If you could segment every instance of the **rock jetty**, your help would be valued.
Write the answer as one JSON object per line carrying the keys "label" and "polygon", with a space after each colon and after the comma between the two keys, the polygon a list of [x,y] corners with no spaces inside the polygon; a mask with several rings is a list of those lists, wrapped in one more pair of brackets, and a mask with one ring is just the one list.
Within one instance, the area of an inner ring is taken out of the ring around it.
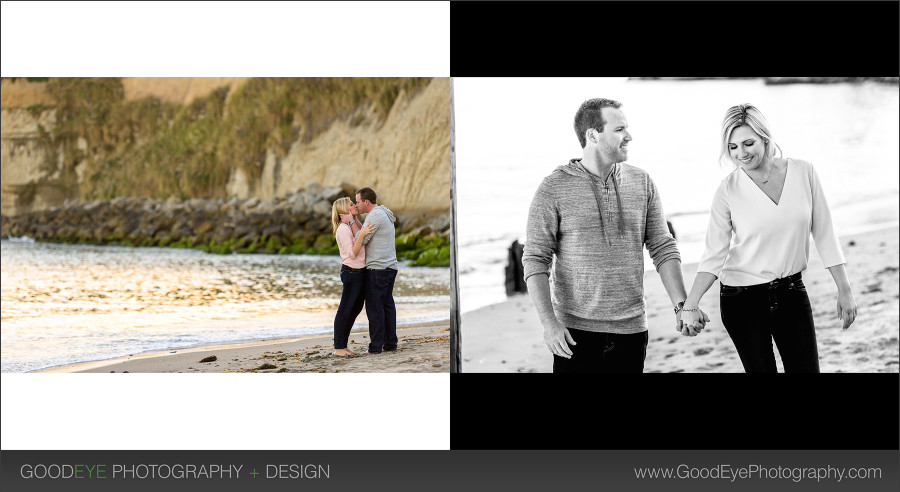
{"label": "rock jetty", "polygon": [[[311,183],[292,194],[264,202],[258,198],[222,200],[194,199],[183,201],[172,198],[165,200],[121,197],[106,201],[81,202],[69,200],[59,207],[12,216],[2,216],[1,238],[28,236],[38,241],[76,244],[115,245],[119,246],[192,248],[215,254],[252,253],[337,255],[338,249],[332,233],[331,206],[336,198],[354,196],[355,187],[351,185],[327,186]],[[396,244],[399,259],[409,259],[412,266],[450,266],[450,215],[433,216],[412,212],[399,212],[398,216]]]}

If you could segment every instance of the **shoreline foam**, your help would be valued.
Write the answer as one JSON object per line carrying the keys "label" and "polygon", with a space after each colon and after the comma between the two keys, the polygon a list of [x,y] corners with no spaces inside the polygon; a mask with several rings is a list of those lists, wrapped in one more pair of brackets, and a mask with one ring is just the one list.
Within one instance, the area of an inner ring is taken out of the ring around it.
{"label": "shoreline foam", "polygon": [[[156,351],[103,360],[68,364],[32,371],[36,373],[59,373],[80,372],[84,373],[159,372],[367,372],[449,372],[449,322],[433,322],[398,327],[399,346],[396,352],[380,354],[366,354],[367,331],[358,329],[351,332],[350,348],[360,352],[360,356],[344,359],[332,357],[331,353],[333,345],[332,333],[306,336],[209,345],[171,351]],[[270,370],[257,368],[270,358],[277,362],[285,362]],[[217,361],[209,363],[200,363],[201,358],[216,355]],[[389,363],[373,361],[384,354]],[[405,361],[406,366],[397,366]],[[280,354],[278,357],[266,354]]]}

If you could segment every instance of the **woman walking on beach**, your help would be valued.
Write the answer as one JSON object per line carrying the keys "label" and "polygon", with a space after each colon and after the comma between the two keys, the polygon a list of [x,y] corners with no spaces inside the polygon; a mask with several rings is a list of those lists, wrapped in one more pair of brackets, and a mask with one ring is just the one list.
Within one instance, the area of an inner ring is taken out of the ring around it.
{"label": "woman walking on beach", "polygon": [[[355,216],[359,213],[349,197],[342,197],[333,202],[332,213],[333,232],[342,258],[340,276],[343,287],[341,299],[334,321],[334,355],[340,357],[352,356],[358,354],[347,347],[351,329],[364,304],[366,271],[365,250],[362,246],[362,239],[374,230],[370,224],[360,230],[361,225]],[[355,241],[354,235],[361,232]]]}
{"label": "woman walking on beach", "polygon": [[775,150],[782,151],[774,140],[767,121],[755,106],[745,104],[729,108],[723,121],[720,161],[733,163],[737,169],[722,181],[713,199],[703,255],[690,293],[684,304],[682,319],[690,335],[696,335],[700,330],[699,302],[718,277],[720,281],[720,310],[723,323],[734,344],[746,372],[777,372],[772,343],[776,344],[786,372],[819,372],[815,330],[810,302],[800,274],[807,266],[811,233],[821,259],[832,275],[838,290],[837,313],[842,319],[844,330],[854,322],[857,310],[845,268],[845,259],[832,225],[831,215],[818,176],[810,163],[792,158],[775,157]]}

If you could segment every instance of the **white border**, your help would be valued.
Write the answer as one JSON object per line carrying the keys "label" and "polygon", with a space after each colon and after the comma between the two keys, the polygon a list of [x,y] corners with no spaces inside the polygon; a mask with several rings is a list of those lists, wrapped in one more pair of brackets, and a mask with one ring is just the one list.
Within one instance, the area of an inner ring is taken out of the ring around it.
{"label": "white border", "polygon": [[0,448],[7,450],[353,450],[447,450],[450,444],[449,374],[32,374],[0,374],[0,425]]}
{"label": "white border", "polygon": [[3,59],[3,76],[47,77],[52,76],[352,76],[376,77],[395,76],[450,76],[450,2],[2,2],[1,54]]}

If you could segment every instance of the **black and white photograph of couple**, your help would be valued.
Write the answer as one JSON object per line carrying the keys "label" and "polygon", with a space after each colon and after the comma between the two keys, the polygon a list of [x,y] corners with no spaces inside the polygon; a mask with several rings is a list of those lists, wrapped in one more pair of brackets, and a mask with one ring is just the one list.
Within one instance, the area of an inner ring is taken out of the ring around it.
{"label": "black and white photograph of couple", "polygon": [[846,80],[803,78],[707,79],[626,78],[612,79],[457,79],[455,85],[459,246],[462,372],[640,373],[645,372],[898,372],[898,102],[897,79]]}

